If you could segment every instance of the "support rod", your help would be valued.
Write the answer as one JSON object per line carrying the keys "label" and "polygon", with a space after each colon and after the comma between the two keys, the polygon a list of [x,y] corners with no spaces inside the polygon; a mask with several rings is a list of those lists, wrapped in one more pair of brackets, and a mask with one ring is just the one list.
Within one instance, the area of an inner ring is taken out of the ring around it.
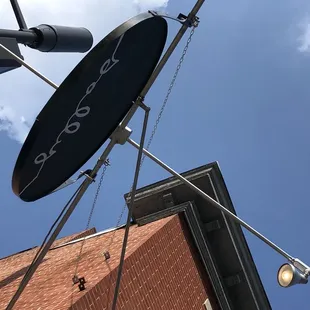
{"label": "support rod", "polygon": [[[192,183],[171,168],[152,154],[148,150],[143,149],[143,153],[164,169],[170,173],[183,183],[189,187],[213,206],[221,211],[231,219],[242,226],[269,246],[292,263],[296,260],[294,258],[282,249],[267,238],[252,227],[233,213],[227,209],[223,206]],[[137,149],[141,149],[140,148],[139,144],[129,138],[127,141],[133,146]]]}
{"label": "support rod", "polygon": [[12,7],[17,21],[20,29],[27,29],[27,26],[22,13],[19,5],[17,0],[10,0],[11,4]]}
{"label": "support rod", "polygon": [[31,44],[38,39],[38,38],[35,32],[30,30],[16,30],[4,29],[0,29],[0,37],[15,38],[18,44],[19,43],[24,44],[26,45]]}
{"label": "support rod", "polygon": [[121,253],[120,261],[118,269],[117,277],[116,281],[114,294],[112,306],[111,310],[115,310],[116,308],[120,285],[126,250],[128,240],[129,232],[133,209],[136,192],[141,163],[143,152],[142,152],[144,145],[146,133],[149,114],[149,108],[145,108],[145,114],[142,132],[141,134],[140,145],[137,158],[135,171],[133,184],[131,194],[132,199],[131,200],[129,207],[126,224],[123,242]]}
{"label": "support rod", "polygon": [[92,178],[95,176],[102,166],[115,145],[115,141],[111,140],[107,147],[102,154],[93,169],[90,175],[91,178],[86,178],[83,183],[79,191],[73,200],[68,209],[62,218],[53,232],[51,236],[36,259],[33,264],[28,270],[26,274],[22,280],[17,290],[5,310],[11,310],[24,290],[33,275],[47,253],[60,232],[81,199],[91,183],[92,183]]}
{"label": "support rod", "polygon": [[[140,101],[144,99],[150,89],[160,73],[177,46],[181,40],[185,33],[188,28],[188,24],[184,23],[178,32],[170,45],[153,72],[147,83],[144,87],[140,94],[140,95],[136,101]],[[188,19],[193,19],[199,11],[205,0],[198,0],[188,16]],[[125,128],[128,124],[129,120],[131,119],[137,108],[133,108],[127,113],[128,117],[126,116],[122,122],[120,127]]]}
{"label": "support rod", "polygon": [[58,89],[58,85],[57,85],[50,80],[42,74],[29,65],[23,60],[8,49],[3,45],[0,42],[0,48],[1,48],[11,55],[14,59],[29,70],[55,89]]}

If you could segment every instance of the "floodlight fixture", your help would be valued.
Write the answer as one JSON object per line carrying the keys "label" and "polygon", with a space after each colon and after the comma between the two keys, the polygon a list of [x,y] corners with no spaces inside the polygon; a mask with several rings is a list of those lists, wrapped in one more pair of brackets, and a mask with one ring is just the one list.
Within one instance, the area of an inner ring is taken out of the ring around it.
{"label": "floodlight fixture", "polygon": [[[92,34],[88,29],[81,27],[70,27],[59,25],[54,25],[42,24],[38,26],[29,28],[27,26],[19,6],[17,0],[10,0],[17,21],[20,29],[18,30],[0,29],[0,43],[6,47],[15,54],[22,58],[22,56],[18,48],[18,44],[22,44],[36,50],[43,52],[58,52],[85,53],[93,46],[93,38]],[[4,55],[0,54],[0,74],[19,67],[19,64],[7,54]]]}
{"label": "floodlight fixture", "polygon": [[85,28],[81,27],[71,27],[52,25],[43,24],[29,29],[36,34],[36,40],[27,45],[34,49],[36,49],[42,52],[76,52],[83,53],[89,50],[92,46],[93,42],[93,38],[91,32]]}
{"label": "floodlight fixture", "polygon": [[308,279],[310,272],[310,268],[298,259],[295,259],[293,262],[284,264],[279,268],[277,276],[277,280],[280,286],[286,288],[292,286],[296,284],[306,284],[308,283]]}

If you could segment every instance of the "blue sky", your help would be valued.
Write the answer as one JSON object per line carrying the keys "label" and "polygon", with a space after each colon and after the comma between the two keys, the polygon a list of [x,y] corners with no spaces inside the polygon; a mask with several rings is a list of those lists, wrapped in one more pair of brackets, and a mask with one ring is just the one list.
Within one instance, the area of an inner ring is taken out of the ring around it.
{"label": "blue sky", "polygon": [[[207,1],[199,14],[201,22],[196,32],[151,148],[152,152],[176,170],[182,172],[213,161],[218,160],[238,215],[291,254],[310,264],[310,251],[307,246],[309,209],[308,189],[310,170],[309,132],[310,98],[309,78],[310,68],[310,5],[304,0],[268,1],[238,0],[233,2],[217,1]],[[1,149],[0,178],[2,216],[0,220],[0,257],[34,246],[39,244],[75,187],[70,187],[34,203],[24,203],[13,194],[11,188],[11,174],[22,143],[16,141],[22,140],[34,118],[54,91],[25,69],[21,69],[1,75],[0,110],[1,125],[0,140]],[[21,0],[27,22],[31,26],[45,22],[86,26],[92,29],[96,43],[121,22],[135,14],[140,5],[138,1],[115,1],[102,5],[90,0],[88,6],[82,1],[70,15],[69,6],[60,7],[59,2],[35,1],[27,5]],[[132,181],[137,152],[129,145],[115,147],[110,157],[111,165],[107,172],[92,223],[99,230],[114,226],[124,204],[123,194],[128,192]],[[273,309],[294,309],[305,310],[309,308],[306,298],[310,287],[301,285],[286,289],[280,288],[276,281],[276,273],[284,259],[256,238],[245,232],[248,242]],[[22,52],[28,62],[59,84],[84,55],[47,55],[23,48]],[[158,113],[186,39],[184,39],[165,68],[148,95],[146,102],[151,108],[150,131]],[[85,229],[88,215],[96,188],[96,183],[85,196],[61,234],[65,235]],[[147,185],[170,175],[146,159],[140,177],[139,186]],[[170,0],[166,9],[170,14],[187,13],[195,1]],[[16,27],[9,5],[0,4],[0,28],[11,28]],[[143,116],[139,111],[130,124],[134,139],[138,140]],[[143,7],[162,5],[165,1],[140,1]],[[169,21],[169,40],[176,32],[179,25]],[[47,13],[44,18],[35,12],[39,7]],[[99,153],[84,167],[91,168]]]}

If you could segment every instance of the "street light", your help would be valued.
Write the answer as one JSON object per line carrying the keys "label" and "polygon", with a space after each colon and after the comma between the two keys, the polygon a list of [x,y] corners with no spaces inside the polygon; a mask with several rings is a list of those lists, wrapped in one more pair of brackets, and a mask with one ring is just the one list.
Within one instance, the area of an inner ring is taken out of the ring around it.
{"label": "street light", "polygon": [[[296,284],[304,284],[308,283],[308,278],[310,269],[308,268],[302,268],[305,267],[309,267],[307,266],[302,266],[300,269],[295,266],[294,267],[294,263],[287,263],[282,265],[279,269],[277,277],[278,282],[281,287],[288,287],[292,286]],[[295,264],[300,266],[300,261],[296,260]],[[305,270],[300,270],[303,269]]]}

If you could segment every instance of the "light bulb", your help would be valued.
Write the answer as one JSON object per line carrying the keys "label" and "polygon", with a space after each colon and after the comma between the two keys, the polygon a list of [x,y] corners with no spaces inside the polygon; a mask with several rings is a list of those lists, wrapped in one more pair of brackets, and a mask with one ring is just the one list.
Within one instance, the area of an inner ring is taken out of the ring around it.
{"label": "light bulb", "polygon": [[286,282],[289,282],[292,278],[292,273],[286,270],[287,271],[283,271],[282,276],[282,280]]}
{"label": "light bulb", "polygon": [[278,275],[278,281],[281,286],[285,287],[289,286],[292,280],[294,275],[294,271],[293,271],[291,266],[288,264],[284,264],[280,269]]}

